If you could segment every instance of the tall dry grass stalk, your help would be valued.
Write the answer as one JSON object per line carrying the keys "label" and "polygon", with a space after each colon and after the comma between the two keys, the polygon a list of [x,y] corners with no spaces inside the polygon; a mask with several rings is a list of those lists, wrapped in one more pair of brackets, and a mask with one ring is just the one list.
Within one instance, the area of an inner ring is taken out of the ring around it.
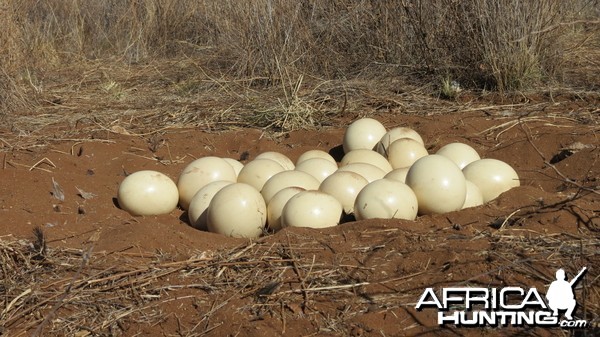
{"label": "tall dry grass stalk", "polygon": [[284,66],[286,72],[326,78],[340,78],[361,76],[380,77],[381,65],[394,70],[393,74],[411,73],[430,78],[441,75],[459,79],[464,86],[491,87],[503,90],[519,89],[555,77],[557,70],[569,54],[563,52],[578,41],[587,41],[581,24],[566,24],[575,21],[597,22],[600,4],[593,0],[562,1],[558,0],[522,1],[512,0],[413,0],[381,1],[371,0],[309,1],[275,0],[164,0],[130,1],[111,0],[95,1],[73,0],[3,0],[0,5],[0,22],[2,29],[0,36],[0,85],[4,97],[13,97],[19,81],[26,83],[39,72],[91,59],[108,59],[131,63],[160,58],[195,57],[218,70],[232,76],[254,79],[255,83],[276,84]]}
{"label": "tall dry grass stalk", "polygon": [[12,16],[8,15],[8,8],[0,7],[0,26],[2,30],[0,34],[0,122],[6,115],[6,111],[13,110],[15,106],[23,103],[21,97],[23,93],[19,85],[16,84],[14,79],[15,73],[14,68],[19,66],[22,61],[21,47],[19,43],[19,30],[15,25]]}
{"label": "tall dry grass stalk", "polygon": [[496,85],[500,90],[509,89],[518,89],[539,83],[543,79],[551,79],[562,62],[562,54],[568,44],[565,31],[557,27],[565,17],[560,14],[568,12],[569,3],[562,1],[544,1],[518,2],[507,0],[494,1],[490,0],[482,0],[475,8],[475,20],[469,20],[471,15],[465,15],[465,20],[478,29],[469,41],[476,51],[477,59],[482,62],[484,69],[483,75],[492,76]]}

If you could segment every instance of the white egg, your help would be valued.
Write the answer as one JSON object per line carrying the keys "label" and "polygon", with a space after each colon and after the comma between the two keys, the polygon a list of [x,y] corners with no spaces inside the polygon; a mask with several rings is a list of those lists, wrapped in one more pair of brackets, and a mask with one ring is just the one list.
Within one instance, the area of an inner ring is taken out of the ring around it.
{"label": "white egg", "polygon": [[379,153],[387,157],[388,155],[388,149],[391,144],[395,141],[399,139],[405,138],[409,138],[414,140],[420,143],[424,146],[423,140],[419,133],[412,129],[407,127],[397,127],[390,130],[385,134],[384,134],[380,140],[377,144],[375,150]]}
{"label": "white egg", "polygon": [[128,212],[133,215],[157,215],[171,213],[177,206],[178,192],[177,187],[173,181],[167,176],[157,171],[143,170],[128,175],[121,183],[118,190],[117,198],[120,208]]}
{"label": "white egg", "polygon": [[416,161],[421,158],[428,155],[428,153],[424,146],[416,140],[409,138],[402,138],[393,142],[388,149],[388,159],[391,165],[395,169],[409,167]]}
{"label": "white egg", "polygon": [[366,163],[352,163],[345,166],[339,168],[336,172],[348,172],[346,171],[354,172],[362,176],[369,182],[380,179],[384,177],[386,173],[380,168],[374,165]]}
{"label": "white egg", "polygon": [[281,221],[283,227],[299,227],[322,228],[330,227],[338,225],[341,219],[343,209],[340,203],[332,196],[323,192],[311,190],[313,191],[303,191],[290,198],[283,209]]}
{"label": "white egg", "polygon": [[358,193],[369,183],[364,177],[357,173],[349,171],[338,171],[326,178],[320,185],[319,190],[328,194],[336,198],[341,203],[345,213],[351,215],[354,211],[354,204]]}
{"label": "white egg", "polygon": [[221,158],[212,156],[208,156],[195,160],[186,166],[180,175],[177,184],[179,192],[179,203],[182,208],[188,210],[189,203],[198,190],[211,182],[221,180],[235,182],[237,178],[234,168],[228,162]]}
{"label": "white egg", "polygon": [[190,202],[188,210],[188,218],[191,226],[197,229],[207,231],[207,210],[212,199],[223,187],[233,184],[233,182],[227,181],[216,181],[208,184],[201,188],[193,197]]}
{"label": "white egg", "polygon": [[316,158],[320,158],[325,159],[337,165],[337,163],[335,159],[328,153],[324,151],[320,150],[309,150],[300,155],[296,162],[296,166],[302,162],[309,159]]}
{"label": "white egg", "polygon": [[386,158],[380,154],[372,150],[360,149],[356,150],[353,150],[345,154],[340,163],[340,167],[346,166],[346,165],[354,163],[367,163],[378,167],[387,173],[391,171],[392,167]]}
{"label": "white egg", "polygon": [[233,167],[236,174],[236,176],[237,176],[244,166],[244,164],[237,160],[230,158],[222,158]]}
{"label": "white egg", "polygon": [[267,206],[267,222],[268,228],[274,231],[278,231],[282,228],[281,219],[283,209],[286,204],[290,198],[302,191],[305,191],[305,189],[298,187],[286,187],[275,194],[271,199]]}
{"label": "white egg", "polygon": [[418,202],[415,194],[410,187],[401,182],[389,179],[381,179],[370,183],[363,188],[356,198],[354,209],[354,213],[357,220],[371,219],[376,218],[391,219],[393,218],[398,219],[413,220],[416,218],[418,210]]}
{"label": "white egg", "polygon": [[466,185],[467,189],[465,202],[463,205],[462,209],[479,206],[483,204],[483,197],[479,188],[475,184],[468,180],[466,180]]}
{"label": "white egg", "polygon": [[257,238],[263,233],[266,223],[266,205],[264,200],[258,191],[253,187],[247,184],[241,183],[234,183],[224,187],[214,195],[207,210],[207,227],[209,231],[232,237],[247,238]]}
{"label": "white egg", "polygon": [[268,151],[262,153],[258,155],[255,159],[268,159],[273,160],[279,163],[286,170],[294,170],[295,166],[293,162],[285,155],[281,153],[272,151]]}
{"label": "white egg", "polygon": [[266,182],[261,191],[261,193],[266,203],[268,204],[273,196],[278,192],[284,188],[294,186],[303,188],[307,190],[317,190],[320,184],[318,180],[309,174],[301,171],[292,170],[290,171],[285,171],[278,173],[272,177]]}
{"label": "white egg", "polygon": [[470,163],[480,159],[479,155],[475,149],[468,145],[463,143],[450,143],[440,148],[436,153],[436,154],[444,156],[450,159],[458,165],[461,170]]}
{"label": "white egg", "polygon": [[296,165],[295,170],[305,172],[311,175],[317,179],[320,183],[338,169],[337,164],[330,161],[326,159],[320,158],[313,158],[311,159],[305,160]]}
{"label": "white egg", "polygon": [[481,191],[484,204],[496,198],[502,193],[507,191],[514,187],[520,186],[520,181],[517,172],[508,164],[500,160],[488,158],[475,161],[463,168],[463,172],[466,179],[474,183]]}
{"label": "white egg", "polygon": [[255,160],[248,162],[240,172],[238,176],[237,182],[249,184],[250,185],[257,189],[257,191],[261,191],[264,185],[271,177],[280,172],[285,171],[285,168],[276,161],[268,159],[255,159]]}
{"label": "white egg", "polygon": [[410,168],[411,167],[405,167],[403,168],[395,169],[391,171],[384,176],[384,178],[395,180],[404,183],[406,182],[406,176]]}
{"label": "white egg", "polygon": [[386,132],[385,127],[377,120],[370,118],[362,118],[355,121],[349,125],[345,132],[343,140],[343,149],[345,153],[347,153],[353,150],[364,149],[372,150]]}
{"label": "white egg", "polygon": [[465,202],[466,194],[466,181],[462,172],[456,164],[446,157],[439,155],[428,155],[416,161],[410,168],[406,178],[406,183],[413,191],[417,197],[420,214],[440,214],[460,210]]}

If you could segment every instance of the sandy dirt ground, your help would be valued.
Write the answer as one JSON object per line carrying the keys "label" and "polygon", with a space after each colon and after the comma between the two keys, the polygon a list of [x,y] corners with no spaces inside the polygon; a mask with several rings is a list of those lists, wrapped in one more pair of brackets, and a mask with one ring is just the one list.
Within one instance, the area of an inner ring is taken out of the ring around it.
{"label": "sandy dirt ground", "polygon": [[[419,217],[414,221],[392,220],[351,221],[323,230],[290,228],[252,240],[230,238],[192,228],[181,208],[162,216],[133,217],[116,206],[116,190],[126,174],[145,169],[161,171],[176,180],[183,167],[196,158],[212,155],[249,161],[264,151],[279,151],[295,161],[302,152],[312,149],[328,151],[339,161],[345,125],[366,113],[351,106],[345,112],[330,118],[327,126],[277,134],[246,126],[157,128],[146,133],[91,119],[77,123],[59,118],[49,126],[32,127],[25,133],[18,119],[0,129],[0,243],[2,256],[0,322],[0,336],[257,336],[397,336],[590,335],[599,331],[593,328],[574,330],[523,327],[481,328],[439,327],[436,309],[415,310],[415,304],[426,287],[470,286],[496,288],[508,286],[535,287],[544,294],[558,268],[564,268],[569,279],[585,266],[589,271],[574,290],[580,305],[574,315],[592,325],[599,325],[600,209],[599,101],[597,97],[539,95],[509,102],[464,96],[458,102],[444,103],[445,111],[421,109],[420,114],[403,112],[401,93],[389,92],[387,97],[398,95],[395,105],[372,105],[368,115],[381,121],[388,128],[407,125],[420,133],[430,153],[451,142],[463,142],[475,148],[482,157],[501,159],[516,168],[522,184],[485,205],[452,213]],[[77,113],[95,113],[93,99]],[[43,114],[58,113],[54,105],[70,105],[56,100]],[[63,190],[64,200],[58,200],[56,186]],[[48,116],[32,114],[30,120]]]}

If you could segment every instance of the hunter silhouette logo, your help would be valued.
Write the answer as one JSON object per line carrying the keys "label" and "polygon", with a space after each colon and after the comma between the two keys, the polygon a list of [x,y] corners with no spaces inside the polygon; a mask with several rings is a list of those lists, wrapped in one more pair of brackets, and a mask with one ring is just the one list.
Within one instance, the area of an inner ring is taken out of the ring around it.
{"label": "hunter silhouette logo", "polygon": [[574,285],[578,282],[581,276],[586,272],[587,268],[585,267],[569,282],[566,281],[565,272],[563,269],[558,269],[556,273],[556,280],[551,283],[546,295],[548,302],[548,306],[553,310],[553,316],[558,316],[558,310],[566,310],[565,318],[572,321],[572,314],[577,304],[573,290]]}
{"label": "hunter silhouette logo", "polygon": [[[536,326],[574,328],[585,328],[589,323],[585,320],[573,320],[573,314],[577,305],[574,292],[575,285],[581,280],[588,268],[584,267],[571,281],[567,281],[564,269],[557,269],[556,278],[549,286],[544,300],[536,288],[509,287],[499,288],[465,287],[456,287],[442,288],[438,295],[433,288],[426,288],[417,303],[416,308],[419,312],[425,308],[438,308],[438,325],[452,324],[458,327],[509,326]],[[565,311],[565,320],[560,319],[559,311]]]}

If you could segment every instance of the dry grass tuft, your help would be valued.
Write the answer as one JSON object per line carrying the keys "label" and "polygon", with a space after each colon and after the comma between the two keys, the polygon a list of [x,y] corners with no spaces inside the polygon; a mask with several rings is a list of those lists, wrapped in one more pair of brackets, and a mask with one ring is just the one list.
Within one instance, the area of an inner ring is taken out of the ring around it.
{"label": "dry grass tuft", "polygon": [[[303,129],[307,130],[319,128],[328,124],[328,117],[335,114],[317,94],[318,86],[309,92],[303,89],[303,76],[299,76],[294,82],[281,83],[281,85],[275,88],[275,94],[268,102],[254,103],[258,100],[248,99],[250,105],[245,109],[230,109],[212,119],[209,123],[215,125],[224,125],[244,127],[258,127],[270,132],[273,132],[274,136],[280,136],[288,132]],[[263,98],[257,101],[267,101]]]}

